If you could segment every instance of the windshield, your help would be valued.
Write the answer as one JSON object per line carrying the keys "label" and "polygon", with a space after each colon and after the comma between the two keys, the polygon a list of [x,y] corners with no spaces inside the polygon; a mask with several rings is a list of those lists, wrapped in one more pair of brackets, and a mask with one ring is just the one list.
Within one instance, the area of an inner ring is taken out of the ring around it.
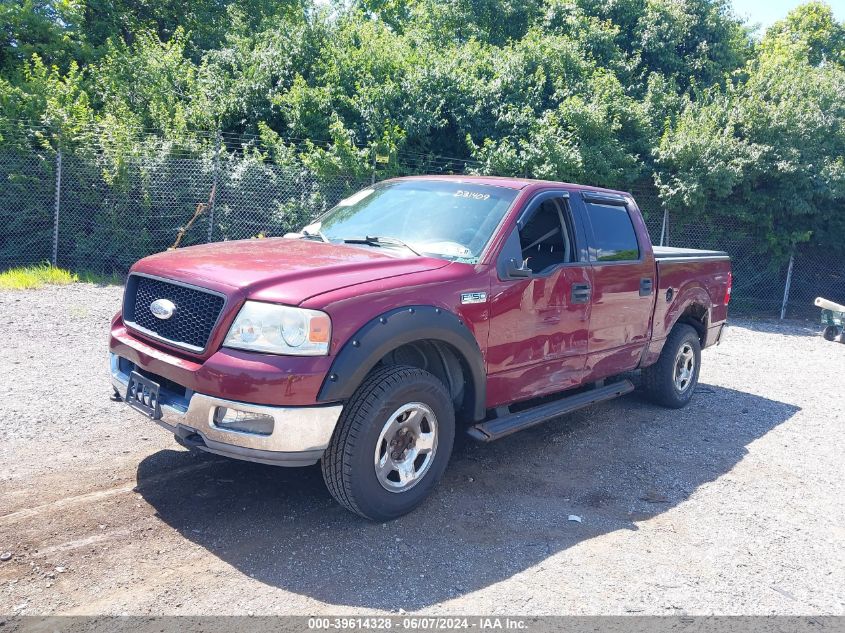
{"label": "windshield", "polygon": [[380,183],[356,193],[342,201],[318,220],[305,228],[303,233],[319,236],[330,241],[381,239],[365,242],[370,246],[401,248],[405,247],[421,254],[470,263],[476,263],[482,251],[519,191],[507,188],[463,182],[427,180],[409,180]]}

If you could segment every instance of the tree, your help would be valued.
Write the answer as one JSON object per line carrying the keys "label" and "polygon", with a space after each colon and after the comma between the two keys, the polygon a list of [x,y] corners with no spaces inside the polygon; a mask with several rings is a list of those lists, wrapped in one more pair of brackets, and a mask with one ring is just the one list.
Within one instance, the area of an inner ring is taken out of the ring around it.
{"label": "tree", "polygon": [[845,70],[834,64],[813,65],[806,55],[810,49],[802,45],[786,48],[764,45],[758,58],[748,64],[737,83],[724,90],[713,88],[698,101],[688,100],[675,126],[665,134],[656,152],[660,171],[658,183],[663,200],[672,208],[684,208],[691,217],[701,217],[706,211],[709,222],[717,222],[720,216],[744,223],[748,230],[762,230],[767,238],[766,250],[777,261],[786,257],[794,244],[810,241],[844,253],[845,219],[841,213],[845,193]]}
{"label": "tree", "polygon": [[[840,226],[833,208],[842,201],[842,74],[845,70],[845,29],[823,2],[808,2],[774,25],[756,45],[726,0],[338,0],[329,4],[303,0],[24,0],[0,3],[0,143],[6,149],[54,147],[59,134],[66,145],[96,133],[98,153],[88,157],[105,184],[130,183],[141,192],[148,176],[178,154],[208,161],[218,130],[250,165],[240,183],[260,181],[262,173],[293,174],[302,183],[347,176],[343,187],[350,187],[371,170],[375,154],[389,157],[382,174],[460,168],[462,161],[479,161],[481,171],[577,181],[626,189],[656,177],[664,202],[690,214],[727,214],[769,234],[772,253],[781,257],[795,241],[822,239]],[[322,203],[330,197],[311,191]],[[40,125],[48,132],[28,133]]]}
{"label": "tree", "polygon": [[684,90],[694,86],[707,86],[724,81],[725,75],[740,67],[751,57],[753,49],[749,30],[733,13],[728,0],[575,0],[586,14],[611,22],[617,29],[616,44],[628,58],[633,72],[631,83],[639,95],[645,91],[649,74],[656,72],[673,80]]}
{"label": "tree", "polygon": [[21,0],[0,3],[0,75],[8,78],[21,73],[25,65],[37,54],[47,65],[56,65],[66,71],[72,59],[80,62],[87,59],[87,52],[79,28],[83,18],[84,9],[81,0]]}
{"label": "tree", "polygon": [[832,10],[827,4],[817,1],[811,1],[798,7],[789,13],[787,17],[771,26],[767,32],[762,44],[762,50],[769,52],[781,48],[790,48],[800,50],[806,57],[808,62],[813,65],[832,63],[845,67],[845,23],[840,23],[835,20]]}

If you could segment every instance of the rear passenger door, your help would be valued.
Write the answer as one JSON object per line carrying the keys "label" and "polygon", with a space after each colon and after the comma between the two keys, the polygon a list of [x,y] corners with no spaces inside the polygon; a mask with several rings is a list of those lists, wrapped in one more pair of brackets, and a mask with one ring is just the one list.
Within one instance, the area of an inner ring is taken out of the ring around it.
{"label": "rear passenger door", "polygon": [[654,305],[655,265],[646,229],[630,198],[613,194],[583,192],[572,199],[578,199],[577,206],[587,233],[589,258],[592,269],[592,302],[585,373],[587,380],[596,380],[635,368],[639,363],[641,354],[649,339]]}

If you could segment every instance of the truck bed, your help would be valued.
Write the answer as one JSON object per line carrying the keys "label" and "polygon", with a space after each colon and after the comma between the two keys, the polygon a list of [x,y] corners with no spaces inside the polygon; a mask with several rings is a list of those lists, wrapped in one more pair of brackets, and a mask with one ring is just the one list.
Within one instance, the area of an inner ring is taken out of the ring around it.
{"label": "truck bed", "polygon": [[729,259],[729,255],[723,251],[682,248],[662,246],[654,246],[653,248],[655,259],[662,261],[671,260],[704,259]]}
{"label": "truck bed", "polygon": [[669,333],[678,316],[680,310],[693,298],[698,303],[709,308],[707,319],[708,332],[703,342],[703,347],[714,343],[720,327],[727,317],[727,306],[725,302],[726,289],[730,276],[730,256],[722,251],[666,247],[654,247],[657,272],[657,299],[655,304],[652,339],[663,340]]}

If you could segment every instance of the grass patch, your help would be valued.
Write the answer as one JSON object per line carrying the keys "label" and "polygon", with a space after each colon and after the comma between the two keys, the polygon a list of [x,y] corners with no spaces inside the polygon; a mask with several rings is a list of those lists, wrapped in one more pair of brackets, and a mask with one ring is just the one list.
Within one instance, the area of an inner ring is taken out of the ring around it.
{"label": "grass patch", "polygon": [[123,285],[125,280],[123,276],[115,272],[109,273],[102,273],[87,271],[81,271],[76,273],[77,281],[85,283],[90,283],[98,285]]}
{"label": "grass patch", "polygon": [[38,288],[47,284],[66,285],[76,282],[79,278],[73,273],[66,270],[48,265],[38,265],[13,268],[0,273],[0,289],[7,290],[18,290]]}
{"label": "grass patch", "polygon": [[87,272],[76,273],[46,264],[13,268],[0,272],[0,290],[20,290],[40,288],[46,285],[66,285],[78,282],[91,283],[101,285],[121,285],[123,281],[122,277],[116,273],[106,274]]}

